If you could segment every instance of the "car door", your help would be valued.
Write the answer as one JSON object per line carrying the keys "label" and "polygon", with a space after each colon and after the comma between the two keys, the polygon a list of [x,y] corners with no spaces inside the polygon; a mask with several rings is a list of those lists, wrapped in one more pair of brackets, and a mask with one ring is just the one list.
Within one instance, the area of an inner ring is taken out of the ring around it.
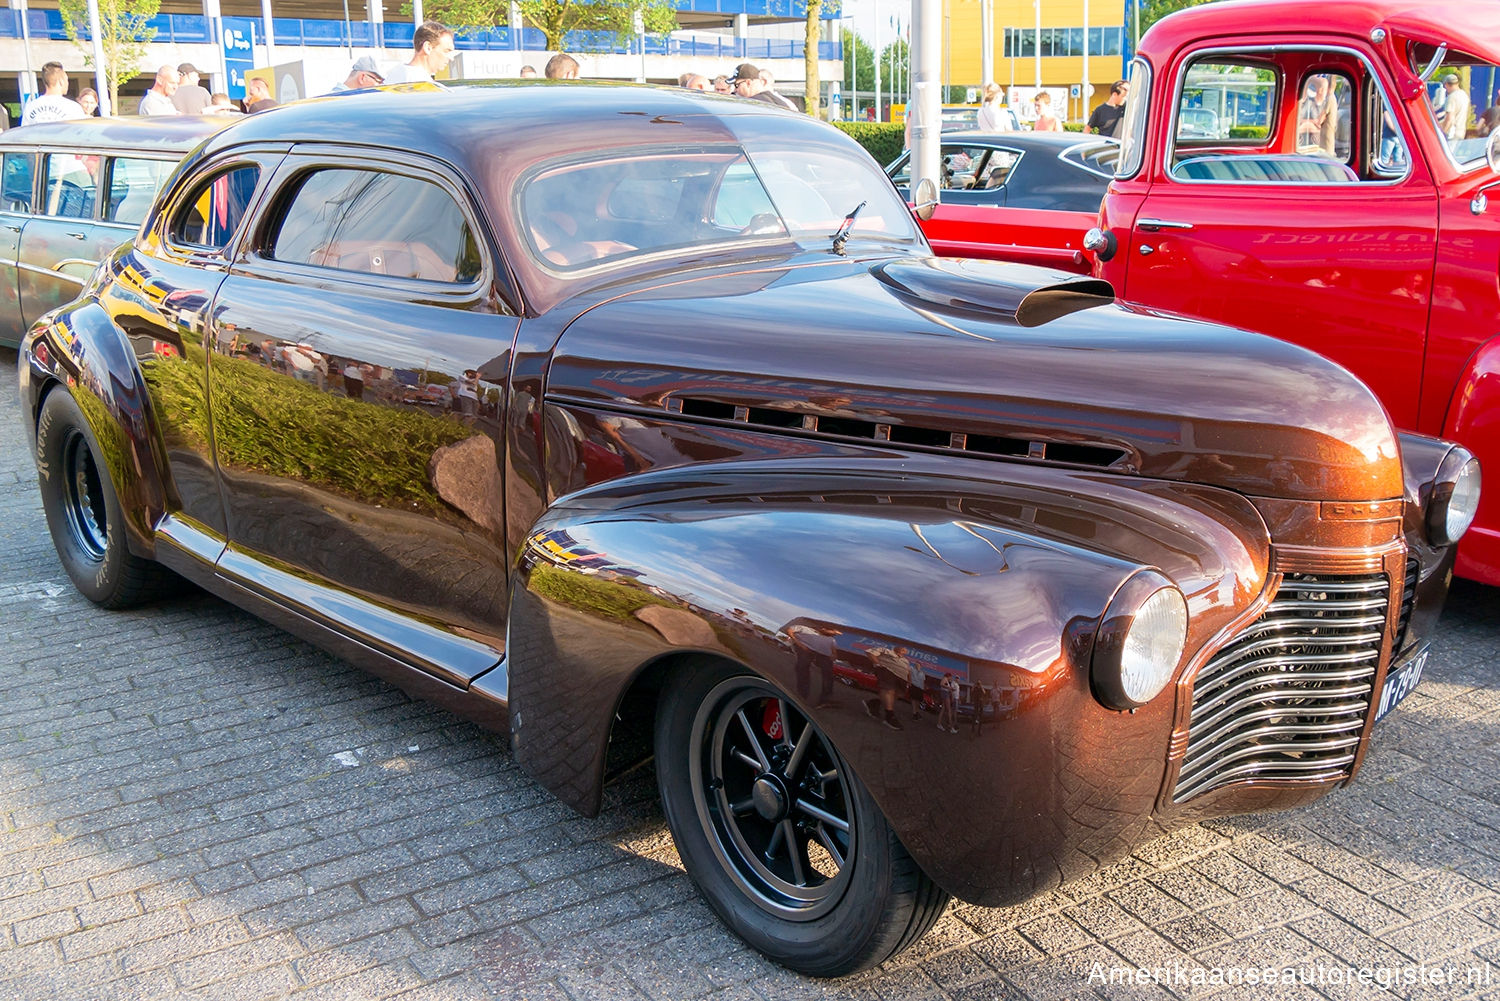
{"label": "car door", "polygon": [[205,343],[214,299],[243,224],[284,152],[271,150],[242,150],[200,165],[166,200],[158,217],[129,250],[111,260],[112,280],[101,286],[101,304],[130,343],[152,401],[150,410],[167,464],[161,512],[153,512],[156,530],[172,538],[179,547],[210,567],[221,555],[228,532],[212,451],[212,432],[207,400]]}
{"label": "car door", "polygon": [[461,180],[437,163],[415,156],[329,151],[290,155],[277,174],[274,192],[215,299],[210,337],[209,392],[217,465],[228,518],[229,546],[220,562],[222,572],[448,682],[462,686],[495,664],[503,653],[508,591],[500,421],[517,319],[494,291],[495,258]]}
{"label": "car door", "polygon": [[1391,89],[1362,53],[1330,47],[1264,46],[1227,53],[1222,49],[1183,61],[1171,102],[1153,105],[1181,110],[1190,97],[1223,108],[1269,109],[1243,124],[1229,121],[1230,138],[1192,138],[1185,121],[1166,122],[1166,141],[1147,168],[1155,173],[1122,246],[1125,264],[1124,299],[1263,332],[1302,344],[1352,369],[1377,393],[1400,427],[1416,426],[1426,326],[1432,298],[1438,199],[1431,175],[1417,156],[1404,110],[1387,99]]}
{"label": "car door", "polygon": [[19,289],[22,321],[28,325],[44,313],[75,298],[101,258],[129,234],[122,235],[115,228],[97,226],[99,175],[103,157],[91,150],[45,152],[40,157],[40,184],[34,213],[21,234],[19,261]]}
{"label": "car door", "polygon": [[21,239],[24,227],[31,217],[34,195],[36,154],[29,152],[6,151],[0,159],[0,344],[18,345],[28,326],[22,315],[19,293],[19,260]]}

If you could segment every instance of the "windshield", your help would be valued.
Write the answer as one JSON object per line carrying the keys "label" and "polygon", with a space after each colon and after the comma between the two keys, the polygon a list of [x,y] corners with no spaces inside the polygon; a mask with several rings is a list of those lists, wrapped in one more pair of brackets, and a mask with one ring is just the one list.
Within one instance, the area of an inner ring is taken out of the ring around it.
{"label": "windshield", "polygon": [[866,202],[848,231],[850,243],[866,239],[903,243],[918,240],[911,216],[888,182],[871,163],[836,150],[753,146],[637,150],[545,165],[524,181],[518,198],[523,230],[537,259],[552,271],[571,271],[659,252],[714,248],[716,253],[739,246],[793,242],[808,248],[828,249],[853,208]]}
{"label": "windshield", "polygon": [[1443,138],[1449,154],[1458,165],[1466,170],[1485,164],[1487,136],[1500,124],[1500,67],[1488,60],[1458,52],[1440,52],[1429,45],[1415,44],[1410,53],[1413,71],[1421,74],[1440,58],[1442,64],[1434,68],[1426,81],[1429,115],[1427,124]]}

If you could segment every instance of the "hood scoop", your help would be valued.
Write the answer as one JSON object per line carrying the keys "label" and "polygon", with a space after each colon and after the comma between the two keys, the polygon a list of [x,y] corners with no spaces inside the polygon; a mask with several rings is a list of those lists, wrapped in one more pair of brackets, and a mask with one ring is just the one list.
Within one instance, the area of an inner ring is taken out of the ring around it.
{"label": "hood scoop", "polygon": [[1021,327],[1036,327],[1076,311],[1113,302],[1116,295],[1111,285],[1104,280],[1080,276],[1062,277],[1061,273],[1032,267],[984,260],[941,258],[895,260],[872,269],[876,278],[898,293],[939,311],[977,314],[993,320],[997,313],[1011,317]]}

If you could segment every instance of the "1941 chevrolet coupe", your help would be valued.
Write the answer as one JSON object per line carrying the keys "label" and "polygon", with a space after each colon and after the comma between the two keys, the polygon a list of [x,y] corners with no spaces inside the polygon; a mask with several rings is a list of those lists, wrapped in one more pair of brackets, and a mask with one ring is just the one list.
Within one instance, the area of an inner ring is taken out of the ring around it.
{"label": "1941 chevrolet coupe", "polygon": [[[1096,268],[1126,301],[1286,338],[1324,354],[1365,380],[1399,426],[1463,443],[1488,467],[1500,463],[1500,128],[1500,3],[1361,0],[1314,4],[1290,0],[1196,6],[1161,20],[1142,40],[1125,121],[1118,170],[1103,203],[1098,231],[1091,233]],[[1489,495],[1457,556],[1457,574],[1500,587],[1500,496]],[[1221,126],[1210,132],[1196,126],[1204,112],[1214,112]]]}
{"label": "1941 chevrolet coupe", "polygon": [[[774,960],[820,976],[877,964],[925,933],[952,895],[987,906],[1022,901],[1196,819],[1303,804],[1350,780],[1380,719],[1417,683],[1451,574],[1453,546],[1477,505],[1477,468],[1463,448],[1394,431],[1375,396],[1340,367],[1279,340],[1115,306],[1104,281],[1010,264],[935,259],[891,183],[854,143],[824,124],[749,102],[649,88],[557,84],[315,99],[231,125],[186,157],[134,239],[102,264],[78,300],[44,318],[24,340],[17,365],[48,521],[63,565],[84,595],[109,608],[139,602],[179,574],[452,711],[509,733],[516,761],[573,808],[596,813],[610,758],[635,744],[653,753],[665,814],[686,867],[724,921]],[[955,737],[958,719],[988,724],[973,741]]]}

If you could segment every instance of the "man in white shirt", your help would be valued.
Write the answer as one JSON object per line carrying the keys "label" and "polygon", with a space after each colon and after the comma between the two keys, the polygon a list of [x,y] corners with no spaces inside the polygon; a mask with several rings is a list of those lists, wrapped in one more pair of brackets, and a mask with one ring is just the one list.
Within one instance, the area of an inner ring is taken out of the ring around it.
{"label": "man in white shirt", "polygon": [[153,86],[142,99],[137,113],[144,116],[177,115],[181,114],[171,100],[180,83],[180,76],[176,68],[170,65],[163,65],[157,72]]}
{"label": "man in white shirt", "polygon": [[394,66],[384,74],[384,83],[391,84],[433,81],[434,75],[446,69],[454,54],[454,41],[453,32],[437,21],[429,20],[419,25],[414,33],[413,43],[414,55],[410,62]]}
{"label": "man in white shirt", "polygon": [[759,75],[765,86],[765,93],[769,93],[776,103],[789,110],[797,111],[798,109],[792,101],[779,93],[775,87],[775,79],[772,73],[767,69],[759,69]]}
{"label": "man in white shirt", "polygon": [[1445,135],[1451,143],[1465,138],[1469,121],[1470,103],[1467,93],[1459,87],[1459,77],[1455,74],[1449,73],[1442,80],[1445,96],[1445,101],[1437,116]]}
{"label": "man in white shirt", "polygon": [[23,126],[38,122],[85,118],[80,105],[65,96],[69,83],[67,74],[59,62],[49,62],[43,67],[41,78],[43,93],[28,103],[21,122]]}

